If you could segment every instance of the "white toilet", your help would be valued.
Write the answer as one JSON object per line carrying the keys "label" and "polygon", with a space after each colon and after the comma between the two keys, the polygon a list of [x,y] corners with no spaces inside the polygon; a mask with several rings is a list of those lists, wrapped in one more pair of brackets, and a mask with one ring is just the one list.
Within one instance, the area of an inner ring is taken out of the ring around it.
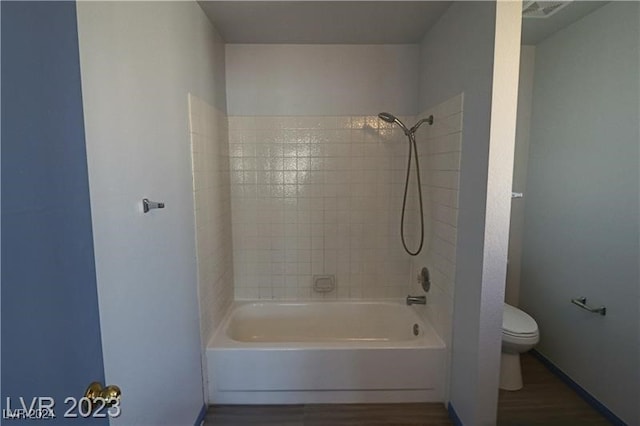
{"label": "white toilet", "polygon": [[523,387],[520,359],[520,354],[532,349],[539,342],[539,334],[537,324],[533,318],[526,313],[517,308],[505,303],[504,306],[502,332],[502,347],[500,381],[500,389],[512,391],[518,390]]}

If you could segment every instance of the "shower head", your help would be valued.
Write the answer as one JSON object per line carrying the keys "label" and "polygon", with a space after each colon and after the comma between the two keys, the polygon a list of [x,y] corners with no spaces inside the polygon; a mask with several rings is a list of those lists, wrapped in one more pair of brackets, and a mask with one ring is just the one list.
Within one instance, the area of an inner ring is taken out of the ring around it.
{"label": "shower head", "polygon": [[395,123],[399,125],[403,130],[406,135],[408,136],[410,135],[410,131],[398,118],[391,114],[387,112],[382,112],[378,114],[378,117],[384,121],[392,124]]}
{"label": "shower head", "polygon": [[389,123],[394,123],[397,119],[395,116],[387,112],[382,112],[378,114],[378,116],[379,118]]}

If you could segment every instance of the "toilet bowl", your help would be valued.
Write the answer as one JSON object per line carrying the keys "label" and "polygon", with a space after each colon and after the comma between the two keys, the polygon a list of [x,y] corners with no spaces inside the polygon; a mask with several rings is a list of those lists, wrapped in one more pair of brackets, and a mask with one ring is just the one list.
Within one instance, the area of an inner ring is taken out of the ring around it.
{"label": "toilet bowl", "polygon": [[520,360],[520,354],[532,349],[539,342],[539,334],[537,324],[533,318],[526,313],[517,308],[505,303],[504,306],[502,332],[502,347],[500,381],[500,389],[513,391],[521,389],[523,385]]}

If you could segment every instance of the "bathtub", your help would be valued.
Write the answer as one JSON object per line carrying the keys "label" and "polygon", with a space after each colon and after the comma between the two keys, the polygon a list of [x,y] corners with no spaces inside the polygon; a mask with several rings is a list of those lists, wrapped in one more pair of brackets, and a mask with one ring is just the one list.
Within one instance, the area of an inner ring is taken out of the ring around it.
{"label": "bathtub", "polygon": [[235,304],[210,340],[206,350],[209,403],[222,404],[262,404],[428,402],[443,401],[446,363],[445,345],[429,323],[424,322],[416,313],[414,308],[397,301],[353,302],[324,302],[248,302]]}

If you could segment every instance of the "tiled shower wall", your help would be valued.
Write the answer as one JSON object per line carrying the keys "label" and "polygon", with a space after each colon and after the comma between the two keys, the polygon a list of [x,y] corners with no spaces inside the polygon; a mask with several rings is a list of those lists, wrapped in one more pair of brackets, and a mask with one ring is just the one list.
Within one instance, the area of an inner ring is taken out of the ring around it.
{"label": "tiled shower wall", "polygon": [[463,95],[461,94],[421,113],[417,118],[423,118],[434,115],[434,126],[423,126],[416,132],[423,183],[423,193],[425,197],[425,215],[427,232],[424,250],[411,260],[412,280],[414,287],[411,293],[420,294],[422,291],[415,278],[422,267],[427,265],[431,274],[431,289],[427,296],[428,302],[424,313],[450,349],[456,261],[456,250],[459,182],[462,133]]}
{"label": "tiled shower wall", "polygon": [[197,255],[198,287],[200,307],[201,337],[202,345],[206,346],[210,337],[234,299],[233,265],[231,245],[231,202],[229,182],[229,162],[227,118],[225,113],[190,93],[189,98],[189,110],[191,143]]}
{"label": "tiled shower wall", "polygon": [[[410,259],[402,250],[398,234],[407,149],[406,138],[402,132],[375,117],[355,116],[326,117],[296,116],[229,116],[229,123],[235,292],[237,299],[378,298],[406,296],[409,286]],[[312,292],[313,275],[335,274],[337,290],[326,294]],[[402,117],[411,123],[414,117]]]}

